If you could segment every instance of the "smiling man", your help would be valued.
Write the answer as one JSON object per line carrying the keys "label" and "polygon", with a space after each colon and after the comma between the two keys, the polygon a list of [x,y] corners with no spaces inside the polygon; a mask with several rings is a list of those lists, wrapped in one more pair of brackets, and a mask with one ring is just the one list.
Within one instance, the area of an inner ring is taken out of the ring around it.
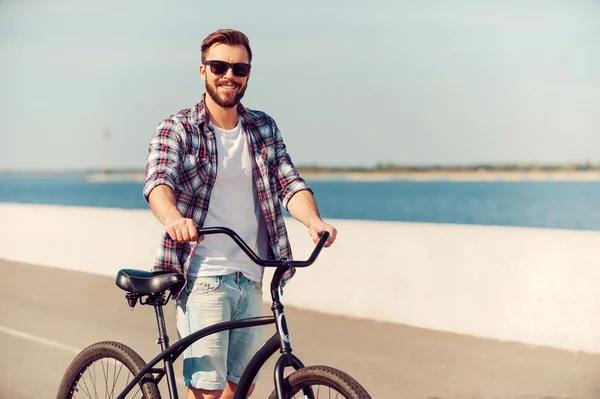
{"label": "smiling man", "polygon": [[[245,108],[241,102],[250,78],[252,55],[248,39],[242,32],[227,29],[214,32],[203,41],[200,75],[205,82],[206,92],[195,106],[178,112],[161,122],[150,142],[146,170],[146,181],[143,194],[154,214],[165,227],[154,267],[154,271],[181,271],[186,279],[186,284],[176,299],[178,335],[182,337],[215,323],[262,315],[262,286],[263,270],[249,259],[229,237],[221,235],[198,236],[197,227],[225,226],[233,229],[262,258],[293,258],[280,205],[284,205],[291,215],[306,226],[315,244],[321,232],[329,231],[331,235],[325,246],[329,247],[336,238],[336,229],[322,220],[311,190],[294,166],[274,120],[266,113]],[[189,398],[231,398],[246,366],[262,343],[262,328],[252,327],[213,334],[198,341],[184,352],[183,372],[185,385],[189,387]],[[283,284],[293,276],[293,269],[284,278]]]}

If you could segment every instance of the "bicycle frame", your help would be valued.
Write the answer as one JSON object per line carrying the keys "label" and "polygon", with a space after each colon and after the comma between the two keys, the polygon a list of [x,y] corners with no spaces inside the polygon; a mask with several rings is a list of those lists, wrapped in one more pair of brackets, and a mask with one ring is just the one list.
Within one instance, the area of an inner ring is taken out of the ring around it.
{"label": "bicycle frame", "polygon": [[[275,352],[279,347],[281,355],[276,364],[274,372],[274,383],[277,394],[280,399],[284,399],[284,371],[286,367],[292,367],[297,370],[304,367],[302,363],[292,352],[283,305],[280,301],[279,284],[285,272],[292,267],[306,267],[312,264],[316,259],[329,236],[329,232],[323,232],[319,241],[308,260],[304,261],[292,261],[287,259],[277,260],[261,260],[237,234],[228,228],[220,227],[211,227],[197,230],[200,235],[211,234],[225,234],[231,237],[238,245],[255,263],[265,267],[277,267],[271,281],[270,288],[273,315],[222,322],[202,329],[187,336],[170,346],[163,314],[163,307],[168,301],[171,295],[165,300],[162,293],[149,294],[146,304],[154,305],[159,332],[158,342],[161,346],[161,353],[144,366],[116,399],[122,399],[134,388],[147,373],[158,373],[157,385],[166,374],[169,393],[171,399],[178,399],[173,366],[174,361],[192,344],[202,338],[214,333],[240,328],[253,327],[275,323],[277,332],[257,351],[244,371],[234,394],[234,399],[245,399],[248,391],[255,377],[264,364]],[[153,368],[161,361],[165,364],[163,368]],[[312,397],[308,387],[306,394]]]}
{"label": "bicycle frame", "polygon": [[[150,295],[146,303],[154,305],[159,331],[159,336],[157,343],[161,344],[161,353],[147,363],[120,394],[116,399],[123,399],[139,382],[148,373],[158,373],[157,385],[166,374],[169,393],[171,399],[178,399],[173,364],[186,348],[195,342],[209,335],[228,330],[272,324],[276,325],[277,332],[257,351],[244,371],[234,395],[234,399],[240,399],[245,398],[254,378],[267,360],[279,349],[282,354],[276,363],[274,376],[275,388],[279,397],[283,398],[284,371],[286,367],[293,367],[297,370],[305,366],[292,352],[283,306],[280,301],[279,293],[276,288],[271,290],[273,316],[264,316],[223,322],[204,328],[189,335],[170,346],[162,307],[166,304],[160,294]],[[161,360],[164,365],[160,368],[154,368]],[[275,274],[283,274],[283,269],[278,269]]]}

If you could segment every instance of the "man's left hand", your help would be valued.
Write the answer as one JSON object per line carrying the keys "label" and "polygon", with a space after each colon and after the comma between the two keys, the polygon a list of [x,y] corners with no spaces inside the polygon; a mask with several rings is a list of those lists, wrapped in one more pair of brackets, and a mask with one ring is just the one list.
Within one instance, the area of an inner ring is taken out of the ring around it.
{"label": "man's left hand", "polygon": [[309,233],[312,238],[314,243],[317,244],[320,238],[320,234],[325,231],[328,231],[330,234],[330,236],[324,245],[324,247],[330,247],[334,242],[336,238],[337,234],[337,230],[332,226],[320,220],[312,224],[309,228]]}

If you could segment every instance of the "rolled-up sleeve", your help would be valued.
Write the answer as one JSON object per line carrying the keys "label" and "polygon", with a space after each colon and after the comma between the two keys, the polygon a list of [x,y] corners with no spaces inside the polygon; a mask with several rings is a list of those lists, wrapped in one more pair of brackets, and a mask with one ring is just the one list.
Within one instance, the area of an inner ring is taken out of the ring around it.
{"label": "rolled-up sleeve", "polygon": [[300,191],[307,190],[313,193],[312,190],[303,178],[299,174],[288,153],[280,132],[275,122],[271,120],[273,126],[277,164],[277,176],[278,182],[281,187],[279,194],[279,198],[282,202],[283,206],[287,209],[288,203],[295,194]]}
{"label": "rolled-up sleeve", "polygon": [[147,202],[150,192],[157,186],[163,184],[169,186],[174,192],[177,183],[179,179],[180,165],[181,132],[183,128],[181,124],[171,118],[165,120],[159,124],[149,144],[146,167],[146,177],[143,192],[143,196]]}

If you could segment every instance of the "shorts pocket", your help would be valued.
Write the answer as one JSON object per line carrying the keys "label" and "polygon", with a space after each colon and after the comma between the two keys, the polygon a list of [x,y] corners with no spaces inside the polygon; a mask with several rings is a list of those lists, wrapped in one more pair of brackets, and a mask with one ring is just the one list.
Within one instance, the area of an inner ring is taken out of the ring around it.
{"label": "shorts pocket", "polygon": [[206,293],[214,291],[220,286],[221,282],[221,276],[199,276],[197,277],[189,277],[186,286],[186,290],[188,294],[195,293]]}

